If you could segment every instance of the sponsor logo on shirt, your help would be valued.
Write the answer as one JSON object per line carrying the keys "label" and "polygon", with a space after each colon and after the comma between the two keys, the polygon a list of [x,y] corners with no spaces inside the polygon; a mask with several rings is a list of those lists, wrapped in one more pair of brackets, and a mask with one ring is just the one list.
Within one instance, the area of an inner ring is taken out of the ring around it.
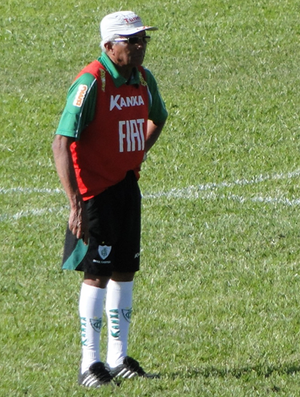
{"label": "sponsor logo on shirt", "polygon": [[119,121],[119,152],[128,152],[141,151],[145,149],[144,127],[145,121],[144,119],[136,119],[130,120]]}
{"label": "sponsor logo on shirt", "polygon": [[81,107],[84,99],[86,95],[88,86],[86,85],[80,84],[82,85],[79,85],[74,101],[73,100],[73,105],[77,107]]}
{"label": "sponsor logo on shirt", "polygon": [[141,95],[137,96],[123,97],[122,98],[120,94],[115,96],[111,95],[110,102],[110,111],[116,108],[121,111],[123,107],[129,107],[145,105],[143,99]]}

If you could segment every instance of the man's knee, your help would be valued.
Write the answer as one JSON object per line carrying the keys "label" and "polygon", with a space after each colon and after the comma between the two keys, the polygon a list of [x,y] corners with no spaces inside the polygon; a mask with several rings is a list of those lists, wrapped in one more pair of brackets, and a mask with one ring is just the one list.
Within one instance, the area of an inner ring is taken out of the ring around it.
{"label": "man's knee", "polygon": [[111,279],[114,281],[124,282],[128,282],[133,281],[135,273],[136,272],[123,272],[125,273],[117,272],[113,272],[112,275]]}
{"label": "man's knee", "polygon": [[108,282],[110,278],[111,277],[105,276],[100,276],[87,273],[84,273],[84,282],[85,284],[99,288],[106,288]]}

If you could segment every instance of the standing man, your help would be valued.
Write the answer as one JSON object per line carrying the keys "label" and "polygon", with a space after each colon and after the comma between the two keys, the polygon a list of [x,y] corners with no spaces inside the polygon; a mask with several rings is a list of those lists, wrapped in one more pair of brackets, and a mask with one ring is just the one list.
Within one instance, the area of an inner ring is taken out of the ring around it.
{"label": "standing man", "polygon": [[[105,16],[100,25],[102,55],[79,73],[69,90],[66,105],[61,118],[52,147],[57,171],[70,203],[70,212],[64,250],[63,268],[82,271],[84,275],[79,302],[79,312],[81,324],[82,359],[79,376],[79,384],[89,387],[97,387],[111,382],[114,377],[130,378],[134,376],[153,377],[142,369],[138,362],[127,355],[127,346],[132,304],[133,281],[135,272],[139,270],[140,254],[140,231],[141,197],[138,185],[140,166],[147,153],[159,137],[167,117],[167,112],[158,90],[156,82],[150,71],[142,67],[147,45],[150,40],[149,32],[158,28],[143,25],[139,16],[130,11],[120,11]],[[105,296],[108,328],[108,340],[106,364],[100,359],[100,334]]]}

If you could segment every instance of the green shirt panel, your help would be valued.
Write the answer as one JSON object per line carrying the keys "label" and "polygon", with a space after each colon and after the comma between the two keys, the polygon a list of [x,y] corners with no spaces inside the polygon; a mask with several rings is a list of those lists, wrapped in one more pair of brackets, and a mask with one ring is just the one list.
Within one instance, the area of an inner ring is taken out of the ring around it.
{"label": "green shirt panel", "polygon": [[[67,101],[58,126],[56,133],[57,134],[78,139],[82,130],[92,121],[94,117],[97,94],[97,83],[95,77],[89,73],[85,73],[73,82],[68,92]],[[74,103],[82,85],[86,86],[87,88],[85,96],[81,106],[75,106]]]}
{"label": "green shirt panel", "polygon": [[149,90],[149,116],[148,118],[154,122],[158,123],[163,122],[167,119],[168,115],[164,101],[163,101],[158,88],[157,83],[154,77],[150,71],[146,68],[145,69],[146,75],[146,79]]}

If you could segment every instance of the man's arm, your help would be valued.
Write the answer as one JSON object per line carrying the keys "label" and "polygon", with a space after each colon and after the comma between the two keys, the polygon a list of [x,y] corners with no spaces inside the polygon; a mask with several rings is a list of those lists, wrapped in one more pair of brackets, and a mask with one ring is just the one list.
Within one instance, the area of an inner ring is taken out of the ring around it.
{"label": "man's arm", "polygon": [[166,122],[155,123],[151,120],[148,120],[147,131],[147,133],[145,145],[145,152],[148,152],[150,149],[155,143],[160,135],[165,123]]}
{"label": "man's arm", "polygon": [[70,202],[70,206],[69,227],[71,231],[78,239],[82,238],[85,244],[88,244],[88,239],[89,235],[88,230],[88,221],[87,216],[81,194],[80,194],[77,183],[71,155],[70,146],[74,139],[72,138],[60,135],[56,135],[52,145],[55,163],[59,178]]}
{"label": "man's arm", "polygon": [[166,109],[165,104],[159,92],[157,84],[155,79],[151,72],[147,69],[145,69],[147,82],[149,91],[151,94],[149,98],[150,100],[149,116],[148,120],[146,141],[145,148],[146,153],[154,145],[160,135],[166,121],[168,114]]}

